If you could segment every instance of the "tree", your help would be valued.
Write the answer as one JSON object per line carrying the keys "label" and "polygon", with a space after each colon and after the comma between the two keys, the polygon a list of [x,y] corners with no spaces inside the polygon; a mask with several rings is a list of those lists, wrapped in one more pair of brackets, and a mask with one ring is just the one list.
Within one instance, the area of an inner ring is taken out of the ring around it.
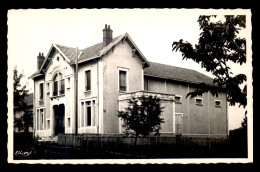
{"label": "tree", "polygon": [[29,131],[29,127],[33,125],[32,122],[32,111],[27,109],[27,105],[24,98],[28,96],[28,90],[26,90],[26,85],[23,86],[22,87],[20,82],[23,77],[24,77],[23,73],[19,74],[18,75],[17,66],[15,66],[13,72],[14,72],[13,79],[13,88],[14,106],[14,112],[17,111],[22,111],[23,113],[21,117],[19,118],[17,118],[14,114],[14,127],[17,127],[19,131],[25,130],[24,131],[27,133]]}
{"label": "tree", "polygon": [[210,91],[213,96],[218,96],[218,93],[225,89],[227,94],[227,100],[230,104],[232,106],[238,103],[244,107],[247,105],[247,87],[245,83],[246,79],[246,75],[240,74],[234,76],[229,67],[227,63],[231,62],[242,65],[246,62],[246,42],[245,38],[241,38],[238,36],[239,30],[245,28],[246,18],[244,15],[238,15],[236,16],[232,15],[224,16],[226,21],[222,22],[221,21],[215,22],[211,22],[211,18],[216,18],[216,16],[206,16],[202,15],[204,16],[199,16],[198,21],[201,31],[199,41],[194,47],[188,42],[183,42],[182,39],[177,42],[173,42],[172,46],[172,50],[181,51],[183,59],[191,59],[197,63],[202,65],[200,66],[206,69],[207,72],[211,72],[214,76],[213,83],[217,86],[209,86],[204,83],[199,84],[198,88],[193,92],[188,93],[187,97],[191,96],[191,98],[202,94],[202,93]]}
{"label": "tree", "polygon": [[118,112],[117,116],[123,119],[124,121],[124,125],[126,128],[126,134],[133,134],[135,137],[135,146],[136,144],[137,139],[140,135],[144,137],[148,135],[152,132],[156,135],[160,135],[159,131],[161,128],[160,124],[163,122],[163,118],[160,117],[163,109],[165,107],[161,107],[160,103],[160,99],[155,96],[150,96],[148,97],[143,96],[134,98],[128,100],[128,107],[123,111],[118,111]]}

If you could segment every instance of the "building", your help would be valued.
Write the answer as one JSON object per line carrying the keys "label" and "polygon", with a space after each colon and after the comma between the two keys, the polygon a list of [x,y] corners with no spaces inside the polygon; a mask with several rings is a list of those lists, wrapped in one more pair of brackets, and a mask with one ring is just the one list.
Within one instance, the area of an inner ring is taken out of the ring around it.
{"label": "building", "polygon": [[46,56],[41,52],[37,58],[37,70],[31,77],[34,81],[34,126],[36,136],[43,137],[51,137],[60,133],[97,134],[119,134],[123,132],[122,122],[116,115],[117,110],[121,110],[127,105],[126,100],[133,96],[150,95],[157,95],[162,101],[162,103],[165,108],[162,116],[165,122],[162,125],[161,133],[173,135],[178,134],[193,136],[207,136],[226,137],[228,129],[227,122],[227,105],[225,92],[220,93],[218,97],[213,97],[210,93],[206,93],[199,97],[191,99],[186,98],[187,93],[196,88],[196,85],[201,82],[212,85],[212,79],[196,71],[182,68],[150,62],[146,59],[140,50],[127,33],[114,38],[110,26],[105,25],[103,32],[103,42],[94,45],[81,50],[56,44],[51,45],[50,49]]}

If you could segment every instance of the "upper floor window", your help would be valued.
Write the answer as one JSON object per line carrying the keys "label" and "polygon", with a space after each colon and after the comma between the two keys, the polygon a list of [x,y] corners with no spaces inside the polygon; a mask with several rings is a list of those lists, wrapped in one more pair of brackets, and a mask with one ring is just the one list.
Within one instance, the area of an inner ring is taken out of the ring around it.
{"label": "upper floor window", "polygon": [[182,96],[178,95],[175,95],[175,103],[181,103],[182,101]]}
{"label": "upper floor window", "polygon": [[128,89],[128,77],[127,79],[128,75],[127,77],[128,73],[127,75],[128,70],[126,69],[119,69],[119,91],[127,91]]}
{"label": "upper floor window", "polygon": [[40,98],[39,96],[40,100],[44,100],[43,99],[44,90],[43,83],[40,83],[39,86],[39,92]]}
{"label": "upper floor window", "polygon": [[53,82],[53,96],[62,95],[64,94],[65,86],[65,82],[63,78],[63,75],[61,73],[57,73],[54,75]]}
{"label": "upper floor window", "polygon": [[203,104],[203,98],[195,98],[195,104],[198,105],[202,106]]}
{"label": "upper floor window", "polygon": [[215,107],[221,107],[221,100],[215,100]]}
{"label": "upper floor window", "polygon": [[85,91],[90,91],[91,89],[91,70],[86,70],[85,73]]}

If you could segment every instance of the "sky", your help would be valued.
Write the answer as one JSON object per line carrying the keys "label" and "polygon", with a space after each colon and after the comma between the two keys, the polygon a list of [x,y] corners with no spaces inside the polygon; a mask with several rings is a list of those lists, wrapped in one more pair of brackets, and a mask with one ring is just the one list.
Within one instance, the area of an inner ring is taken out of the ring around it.
{"label": "sky", "polygon": [[[248,11],[242,10],[203,10],[197,9],[193,10],[181,9],[79,9],[57,9],[53,10],[43,9],[34,10],[9,10],[8,15],[8,75],[11,75],[14,65],[17,65],[18,71],[23,72],[25,76],[22,83],[27,85],[29,92],[33,92],[33,81],[27,78],[36,71],[37,65],[37,57],[40,52],[47,54],[50,48],[53,43],[82,49],[103,41],[103,29],[106,23],[110,26],[113,31],[113,37],[121,35],[127,32],[149,62],[150,61],[182,67],[196,70],[204,74],[212,77],[213,76],[200,67],[200,65],[190,60],[182,60],[181,53],[172,51],[172,45],[173,41],[178,41],[182,39],[189,42],[194,45],[198,42],[200,32],[198,23],[197,22],[199,15],[216,14],[220,16],[224,14],[248,14]],[[236,107],[228,107],[229,125],[229,129],[239,128],[243,119],[245,109]],[[230,66],[234,74],[239,73],[244,73],[250,76],[251,67],[248,63],[242,67],[233,65]],[[250,33],[250,28],[248,24],[244,34]]]}

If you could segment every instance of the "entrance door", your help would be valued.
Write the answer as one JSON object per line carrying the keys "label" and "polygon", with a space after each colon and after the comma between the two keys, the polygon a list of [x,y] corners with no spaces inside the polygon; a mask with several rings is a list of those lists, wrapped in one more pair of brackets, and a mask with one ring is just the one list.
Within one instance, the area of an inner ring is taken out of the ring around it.
{"label": "entrance door", "polygon": [[181,113],[175,113],[175,129],[176,135],[181,135],[182,133],[182,118],[183,114]]}
{"label": "entrance door", "polygon": [[55,130],[55,135],[58,135],[60,133],[65,133],[65,122],[64,118],[65,114],[65,109],[64,104],[60,104],[62,105],[57,105],[53,106],[54,110],[55,122],[54,120]]}

